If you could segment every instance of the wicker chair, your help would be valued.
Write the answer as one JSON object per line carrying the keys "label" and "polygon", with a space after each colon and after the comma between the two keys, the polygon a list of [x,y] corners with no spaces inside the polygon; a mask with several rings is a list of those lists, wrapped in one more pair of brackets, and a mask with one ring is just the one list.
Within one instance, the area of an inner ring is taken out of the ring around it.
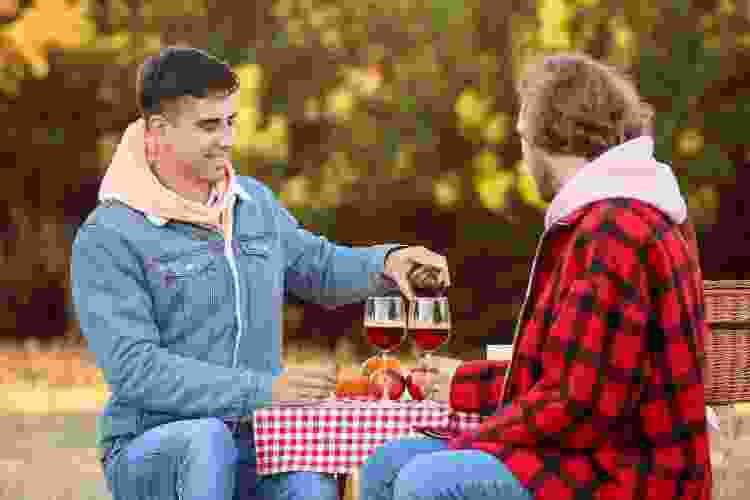
{"label": "wicker chair", "polygon": [[750,281],[707,281],[704,284],[706,316],[710,332],[706,344],[706,370],[705,391],[706,403],[710,405],[720,405],[731,404],[742,401],[750,401]]}

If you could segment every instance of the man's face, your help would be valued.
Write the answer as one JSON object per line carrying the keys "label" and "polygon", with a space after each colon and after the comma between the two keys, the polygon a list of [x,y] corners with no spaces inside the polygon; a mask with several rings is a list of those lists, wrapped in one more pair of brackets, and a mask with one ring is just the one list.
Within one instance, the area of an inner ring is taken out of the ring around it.
{"label": "man's face", "polygon": [[237,93],[227,96],[210,96],[205,98],[183,97],[174,105],[174,111],[164,118],[156,119],[157,129],[160,134],[160,152],[158,160],[160,173],[179,177],[178,181],[199,185],[204,184],[212,184],[223,179],[225,162],[229,160],[234,142],[234,124],[237,113]]}
{"label": "man's face", "polygon": [[551,202],[559,189],[559,186],[550,160],[548,156],[544,151],[528,142],[525,138],[525,122],[523,108],[521,109],[517,126],[517,130],[521,139],[523,159],[527,165],[530,172],[535,181],[541,197],[546,202]]}

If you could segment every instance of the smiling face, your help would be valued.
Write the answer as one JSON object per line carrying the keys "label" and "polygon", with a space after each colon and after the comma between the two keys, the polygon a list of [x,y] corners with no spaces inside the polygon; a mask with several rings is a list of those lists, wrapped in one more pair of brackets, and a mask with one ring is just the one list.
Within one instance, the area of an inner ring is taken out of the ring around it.
{"label": "smiling face", "polygon": [[156,167],[159,177],[172,189],[189,198],[196,198],[196,193],[200,193],[200,198],[207,198],[211,185],[225,178],[225,165],[230,158],[234,140],[234,126],[237,114],[237,91],[229,96],[213,95],[203,98],[184,96],[170,106],[167,112],[149,117],[149,131],[157,137],[158,141]]}

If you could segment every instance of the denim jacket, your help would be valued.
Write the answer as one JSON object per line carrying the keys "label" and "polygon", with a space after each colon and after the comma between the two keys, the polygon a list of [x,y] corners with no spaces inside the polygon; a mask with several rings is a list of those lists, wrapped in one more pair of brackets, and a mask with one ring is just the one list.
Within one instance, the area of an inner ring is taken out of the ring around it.
{"label": "denim jacket", "polygon": [[249,416],[255,408],[270,404],[273,379],[281,373],[282,314],[285,289],[307,301],[331,308],[364,300],[367,296],[392,291],[396,285],[383,275],[385,254],[396,244],[354,248],[336,245],[303,229],[266,186],[251,177],[237,177],[238,198],[234,208],[234,235],[230,246],[219,232],[180,222],[161,223],[118,201],[102,201],[78,230],[72,249],[72,293],[81,329],[111,390],[111,396],[97,422],[97,443],[101,457],[116,437],[132,438],[157,425],[189,418]]}

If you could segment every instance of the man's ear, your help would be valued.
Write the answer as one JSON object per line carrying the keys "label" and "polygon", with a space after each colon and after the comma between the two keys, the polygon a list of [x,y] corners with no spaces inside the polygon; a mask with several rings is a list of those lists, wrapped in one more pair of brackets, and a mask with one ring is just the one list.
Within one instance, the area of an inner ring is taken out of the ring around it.
{"label": "man's ear", "polygon": [[157,114],[155,115],[150,115],[147,119],[148,130],[154,134],[158,136],[162,136],[165,134],[168,122],[165,116],[161,114]]}

